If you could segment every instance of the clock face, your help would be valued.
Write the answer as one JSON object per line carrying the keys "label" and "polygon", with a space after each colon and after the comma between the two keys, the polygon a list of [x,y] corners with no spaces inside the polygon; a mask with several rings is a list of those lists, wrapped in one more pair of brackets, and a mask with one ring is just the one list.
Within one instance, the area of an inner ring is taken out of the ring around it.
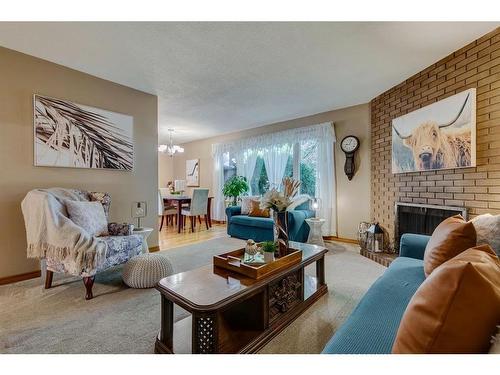
{"label": "clock face", "polygon": [[341,148],[343,151],[348,153],[353,152],[358,148],[359,144],[359,140],[354,136],[347,136],[342,140],[341,144]]}

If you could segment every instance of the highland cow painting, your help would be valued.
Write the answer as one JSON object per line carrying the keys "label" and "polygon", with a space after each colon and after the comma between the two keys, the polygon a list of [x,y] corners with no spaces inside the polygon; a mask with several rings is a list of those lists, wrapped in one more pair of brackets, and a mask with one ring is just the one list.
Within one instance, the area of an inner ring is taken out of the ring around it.
{"label": "highland cow painting", "polygon": [[400,173],[472,167],[476,166],[476,89],[470,89],[392,120],[392,173]]}
{"label": "highland cow painting", "polygon": [[74,103],[68,101],[35,95],[34,100],[34,162],[36,166],[108,169],[129,171],[133,169],[134,158],[133,137],[133,117],[126,115]]}

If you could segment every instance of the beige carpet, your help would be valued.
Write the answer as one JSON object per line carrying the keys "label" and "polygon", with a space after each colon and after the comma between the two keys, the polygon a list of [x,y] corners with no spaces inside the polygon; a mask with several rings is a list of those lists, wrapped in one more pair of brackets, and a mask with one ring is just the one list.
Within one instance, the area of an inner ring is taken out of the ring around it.
{"label": "beige carpet", "polygon": [[[84,288],[81,279],[55,278],[55,288],[44,290],[40,278],[0,287],[0,353],[153,353],[155,337],[159,329],[160,315],[160,300],[158,292],[154,289],[139,290],[127,288],[121,281],[121,266],[97,275],[94,291],[95,298],[89,302],[84,300]],[[262,353],[319,353],[325,344],[376,278],[382,274],[385,268],[359,255],[355,246],[331,242],[329,253],[326,258],[326,277],[330,293],[323,297],[264,348]],[[232,249],[244,242],[236,239],[227,238],[207,241],[202,243],[160,252],[170,258],[177,273],[210,263],[213,255]],[[188,314],[180,309],[175,312],[176,321],[185,318]]]}

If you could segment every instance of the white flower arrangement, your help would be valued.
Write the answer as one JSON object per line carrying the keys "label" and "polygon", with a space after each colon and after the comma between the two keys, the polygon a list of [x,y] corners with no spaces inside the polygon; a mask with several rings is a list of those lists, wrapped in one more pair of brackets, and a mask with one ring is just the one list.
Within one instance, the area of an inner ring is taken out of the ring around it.
{"label": "white flower arrangement", "polygon": [[286,177],[282,180],[283,189],[283,193],[274,188],[265,193],[261,201],[260,207],[263,209],[271,209],[277,212],[282,212],[286,211],[287,207],[291,205],[293,201],[292,198],[297,194],[300,182],[293,179],[294,178]]}

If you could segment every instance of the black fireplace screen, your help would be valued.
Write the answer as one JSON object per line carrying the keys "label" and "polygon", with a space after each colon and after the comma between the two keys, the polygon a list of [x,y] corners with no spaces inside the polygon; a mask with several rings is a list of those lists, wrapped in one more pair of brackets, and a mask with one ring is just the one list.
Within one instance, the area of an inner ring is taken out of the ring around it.
{"label": "black fireplace screen", "polygon": [[440,222],[449,217],[460,214],[465,218],[466,212],[464,208],[454,207],[448,207],[421,205],[416,205],[396,204],[396,221],[395,226],[396,230],[395,237],[395,251],[399,252],[400,237],[405,233],[411,233],[431,235],[434,230]]}

